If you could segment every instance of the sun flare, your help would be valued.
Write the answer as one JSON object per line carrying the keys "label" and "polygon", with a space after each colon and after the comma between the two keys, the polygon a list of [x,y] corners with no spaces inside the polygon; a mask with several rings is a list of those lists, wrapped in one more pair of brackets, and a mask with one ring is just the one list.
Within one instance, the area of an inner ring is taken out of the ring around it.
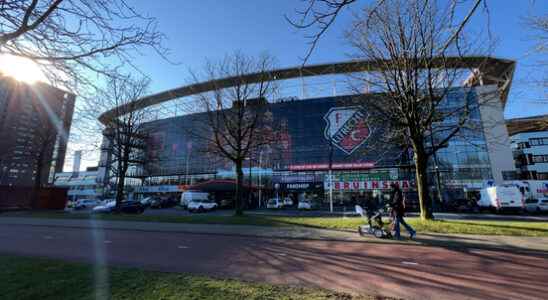
{"label": "sun flare", "polygon": [[17,80],[28,83],[33,83],[39,81],[46,82],[47,80],[45,76],[36,63],[29,59],[5,54],[0,54],[0,73],[12,77]]}

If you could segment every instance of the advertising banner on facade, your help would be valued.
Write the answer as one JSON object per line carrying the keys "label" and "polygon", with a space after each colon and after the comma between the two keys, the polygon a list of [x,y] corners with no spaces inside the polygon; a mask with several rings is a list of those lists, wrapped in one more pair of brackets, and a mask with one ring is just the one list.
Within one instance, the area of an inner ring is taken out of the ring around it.
{"label": "advertising banner on facade", "polygon": [[159,193],[178,192],[183,192],[184,190],[184,186],[182,185],[158,185],[156,186],[138,186],[134,188],[134,192],[139,193]]}
{"label": "advertising banner on facade", "polygon": [[[375,162],[364,162],[362,163],[334,163],[330,166],[332,170],[350,170],[369,169],[375,167]],[[304,171],[325,170],[329,170],[329,163],[323,164],[309,164],[293,165],[289,165],[288,169],[291,171]]]}
{"label": "advertising banner on facade", "polygon": [[[370,180],[366,181],[333,181],[333,191],[354,191],[379,190],[388,190],[393,183],[399,186],[403,190],[409,189],[413,184],[408,180]],[[326,191],[330,189],[330,181],[326,180],[324,183],[324,188]]]}

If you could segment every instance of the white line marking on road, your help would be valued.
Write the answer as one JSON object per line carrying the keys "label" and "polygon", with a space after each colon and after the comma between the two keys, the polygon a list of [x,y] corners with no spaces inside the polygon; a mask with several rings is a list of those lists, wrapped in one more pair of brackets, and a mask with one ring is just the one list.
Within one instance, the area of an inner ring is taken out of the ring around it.
{"label": "white line marking on road", "polygon": [[178,246],[178,249],[187,249],[190,247],[186,246]]}
{"label": "white line marking on road", "polygon": [[402,264],[409,265],[418,265],[418,263],[414,262],[406,261],[402,261]]}
{"label": "white line marking on road", "polygon": [[278,253],[278,255],[282,256],[286,256],[288,254],[282,253]]}
{"label": "white line marking on road", "polygon": [[49,236],[43,236],[44,239],[53,239],[53,237],[48,235]]}
{"label": "white line marking on road", "polygon": [[109,240],[105,240],[104,242],[105,244],[109,244],[113,242]]}

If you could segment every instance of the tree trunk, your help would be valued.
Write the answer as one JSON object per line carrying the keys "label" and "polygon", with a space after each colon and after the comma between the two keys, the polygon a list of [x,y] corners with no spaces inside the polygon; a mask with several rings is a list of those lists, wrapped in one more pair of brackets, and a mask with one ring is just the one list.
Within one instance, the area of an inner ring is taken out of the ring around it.
{"label": "tree trunk", "polygon": [[424,148],[422,142],[413,144],[415,161],[416,179],[417,190],[419,199],[420,212],[420,216],[421,220],[426,220],[433,219],[432,211],[430,209],[431,203],[428,191],[427,169],[428,157]]}
{"label": "tree trunk", "polygon": [[122,201],[123,201],[124,196],[125,178],[125,174],[121,174],[119,177],[119,180],[117,185],[116,204],[116,208],[119,209]]}
{"label": "tree trunk", "polygon": [[122,200],[123,201],[125,182],[125,177],[124,164],[122,160],[124,158],[119,156],[118,163],[118,168],[117,173],[118,171],[116,190],[116,210],[119,211]]}
{"label": "tree trunk", "polygon": [[239,216],[243,215],[242,197],[243,193],[243,178],[244,176],[242,166],[242,161],[238,161],[240,162],[236,162],[236,171],[237,179],[236,177],[237,184],[236,189],[235,210],[235,215]]}

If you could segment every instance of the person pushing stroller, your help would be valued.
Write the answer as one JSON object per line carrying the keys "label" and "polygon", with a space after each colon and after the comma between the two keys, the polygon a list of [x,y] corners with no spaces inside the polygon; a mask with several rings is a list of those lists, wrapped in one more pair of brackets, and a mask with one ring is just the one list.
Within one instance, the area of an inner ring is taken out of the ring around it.
{"label": "person pushing stroller", "polygon": [[390,231],[385,231],[384,228],[385,224],[382,219],[383,211],[379,206],[379,203],[373,198],[368,198],[361,202],[364,208],[356,204],[356,212],[363,217],[367,219],[368,226],[364,226],[360,225],[358,228],[358,233],[363,236],[366,233],[372,234],[378,238],[391,238],[392,236]]}
{"label": "person pushing stroller", "polygon": [[404,226],[410,235],[411,240],[416,236],[416,232],[411,226],[406,223],[404,219],[405,211],[405,205],[403,195],[401,190],[397,184],[393,183],[391,185],[391,196],[390,207],[392,208],[393,224],[394,237],[397,239],[401,239],[400,230],[400,223]]}

